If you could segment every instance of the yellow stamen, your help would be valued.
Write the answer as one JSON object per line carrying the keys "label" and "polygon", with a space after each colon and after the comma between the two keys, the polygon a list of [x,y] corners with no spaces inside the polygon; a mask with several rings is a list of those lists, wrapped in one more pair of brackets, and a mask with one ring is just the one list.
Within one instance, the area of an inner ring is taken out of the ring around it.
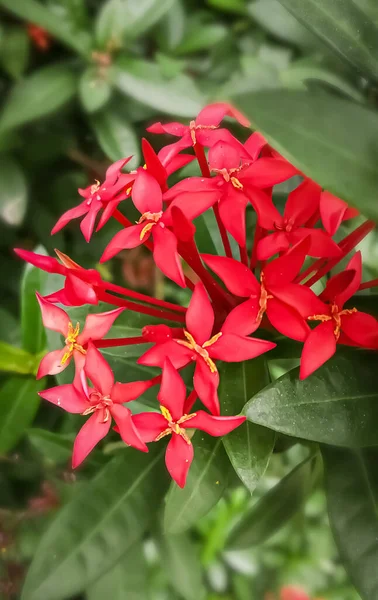
{"label": "yellow stamen", "polygon": [[201,346],[197,344],[195,340],[191,334],[184,329],[184,334],[188,341],[178,339],[174,340],[178,343],[194,351],[201,356],[209,368],[212,373],[217,372],[217,368],[214,362],[210,357],[206,348],[210,346],[216,342],[221,336],[223,332],[220,332],[212,337]]}
{"label": "yellow stamen", "polygon": [[66,363],[72,356],[75,349],[82,354],[86,354],[86,350],[79,344],[77,343],[77,339],[79,335],[80,331],[80,326],[78,322],[74,328],[71,322],[69,322],[67,336],[65,340],[66,351],[61,360],[62,365]]}
{"label": "yellow stamen", "polygon": [[95,184],[92,185],[90,189],[92,195],[96,193],[100,188],[100,181],[96,179],[95,180]]}
{"label": "yellow stamen", "polygon": [[163,416],[168,421],[169,427],[161,432],[155,439],[155,441],[158,441],[164,437],[173,433],[181,436],[188,445],[191,445],[191,441],[186,433],[185,429],[181,428],[180,425],[196,416],[196,413],[188,414],[190,415],[185,414],[176,422],[173,421],[170,411],[162,405],[160,405],[160,409]]}
{"label": "yellow stamen", "polygon": [[334,332],[335,337],[337,342],[338,338],[339,339],[341,331],[341,316],[358,312],[356,308],[348,309],[344,309],[340,311],[337,305],[333,304],[331,307],[331,315],[320,314],[316,315],[309,316],[307,319],[310,321],[315,321],[326,322],[332,320],[334,320],[335,325]]}
{"label": "yellow stamen", "polygon": [[232,184],[236,189],[243,190],[244,188],[243,184],[239,181],[239,179],[235,177],[231,177],[230,180]]}
{"label": "yellow stamen", "polygon": [[153,226],[155,226],[159,221],[162,216],[163,212],[161,211],[157,213],[152,213],[148,211],[148,212],[143,213],[138,222],[136,223],[140,224],[144,222],[145,221],[149,221],[142,230],[140,234],[140,240],[144,240],[143,239],[147,232],[151,230]]}
{"label": "yellow stamen", "polygon": [[256,318],[256,322],[260,322],[262,319],[267,307],[267,303],[268,299],[272,299],[273,297],[272,295],[268,294],[267,290],[266,290],[264,282],[265,276],[263,272],[261,272],[260,279],[261,289],[260,293],[259,306],[260,308]]}
{"label": "yellow stamen", "polygon": [[54,250],[58,257],[61,262],[65,267],[75,269],[82,269],[82,267],[71,259],[69,256],[63,253],[57,249],[54,249]]}
{"label": "yellow stamen", "polygon": [[172,417],[169,410],[165,407],[161,405],[160,408],[162,414],[167,421],[172,422]]}

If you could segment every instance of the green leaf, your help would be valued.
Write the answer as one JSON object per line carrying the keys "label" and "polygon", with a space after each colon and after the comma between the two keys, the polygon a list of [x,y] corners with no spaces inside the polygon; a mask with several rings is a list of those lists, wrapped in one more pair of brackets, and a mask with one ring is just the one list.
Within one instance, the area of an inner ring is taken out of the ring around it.
{"label": "green leaf", "polygon": [[375,497],[366,464],[364,453],[347,449],[338,449],[330,447],[323,447],[322,452],[325,466],[328,507],[330,523],[344,566],[362,598],[372,600],[378,597],[378,572],[376,567],[378,559],[378,524]]}
{"label": "green leaf", "polygon": [[313,45],[316,40],[309,33],[304,26],[281,5],[278,0],[258,0],[252,3],[249,3],[247,8],[249,13],[260,26],[274,36],[286,42],[306,48]]}
{"label": "green leaf", "polygon": [[136,3],[135,0],[107,0],[100,11],[96,24],[96,39],[99,45],[105,47],[109,44],[116,46],[122,46],[124,38],[127,42],[134,39],[146,31],[151,27],[168,12],[176,0],[140,0]]}
{"label": "green leaf", "polygon": [[360,72],[376,80],[378,79],[378,29],[361,7],[357,6],[354,0],[344,0],[340,1],[318,0],[279,0],[281,4],[312,32],[318,36],[323,42]]}
{"label": "green leaf", "polygon": [[312,487],[312,471],[314,463],[313,457],[308,457],[280,481],[254,504],[250,510],[243,514],[241,519],[230,532],[227,548],[232,550],[248,548],[262,543],[266,540],[292,518],[302,505]]}
{"label": "green leaf", "polygon": [[352,447],[364,447],[378,444],[378,433],[376,425],[378,417],[378,373],[375,354],[356,353],[346,356],[336,356],[305,380],[299,381],[299,369],[293,369],[253,397],[246,405],[245,412],[247,419],[285,434],[300,438],[336,445]]}
{"label": "green leaf", "polygon": [[148,579],[147,566],[143,551],[143,547],[141,543],[136,543],[125,553],[115,566],[93,584],[87,591],[86,596],[87,600],[103,600],[106,598],[113,600],[141,600],[148,597],[147,583]]}
{"label": "green leaf", "polygon": [[111,160],[115,161],[133,155],[133,159],[128,164],[128,168],[132,169],[138,167],[140,160],[140,155],[139,142],[132,125],[114,109],[105,109],[92,117],[91,122],[98,141],[103,151]]}
{"label": "green leaf", "polygon": [[192,80],[185,75],[180,75],[172,79],[164,79],[158,67],[152,63],[135,59],[124,59],[112,68],[112,77],[114,84],[123,94],[166,114],[184,117],[192,117],[198,113],[204,104],[204,100]]}
{"label": "green leaf", "polygon": [[[71,459],[75,434],[64,434],[52,432],[44,429],[32,428],[27,431],[27,436],[31,443],[36,449],[45,458],[46,464],[61,464],[68,463]],[[83,468],[90,467],[97,470],[103,466],[109,460],[97,449],[93,450],[84,463]]]}
{"label": "green leaf", "polygon": [[203,600],[205,596],[205,592],[203,584],[201,562],[200,562],[198,549],[192,541],[189,534],[180,534],[176,535],[166,535],[162,537],[159,549],[163,567],[166,571],[167,575],[172,587],[177,593],[181,597],[185,600]]}
{"label": "green leaf", "polygon": [[223,41],[228,33],[227,27],[221,23],[216,23],[212,22],[208,23],[204,23],[202,19],[196,19],[192,23],[182,41],[175,49],[175,54],[184,55],[206,50]]}
{"label": "green leaf", "polygon": [[[37,354],[44,350],[46,340],[45,331],[42,322],[41,314],[35,293],[37,291],[42,293],[44,283],[47,279],[47,274],[43,271],[27,263],[24,268],[24,272],[21,283],[21,315],[22,345],[23,349],[33,354]],[[42,246],[38,246],[35,250],[38,254],[47,254],[45,250]]]}
{"label": "green leaf", "polygon": [[72,24],[56,15],[45,6],[36,0],[18,0],[15,2],[12,0],[0,0],[0,5],[25,21],[37,24],[48,31],[55,39],[60,40],[80,54],[86,56],[89,54],[91,42],[90,37],[86,32],[72,29]]}
{"label": "green leaf", "polygon": [[79,82],[79,93],[81,101],[85,110],[90,113],[97,111],[107,103],[111,95],[111,87],[107,79],[107,72],[104,73],[95,67],[89,67],[82,75]]}
{"label": "green leaf", "polygon": [[40,403],[38,392],[43,389],[43,382],[36,381],[34,377],[29,378],[13,376],[0,388],[0,454],[4,454],[13,448],[21,438],[26,430],[34,419]]}
{"label": "green leaf", "polygon": [[198,433],[193,437],[194,453],[194,459],[189,471],[185,487],[181,489],[173,481],[167,496],[164,517],[164,528],[166,533],[171,534],[180,533],[188,529],[210,510],[219,501],[227,487],[230,468],[229,463],[222,444],[222,440],[218,438],[203,437]]}
{"label": "green leaf", "polygon": [[64,65],[52,65],[33,72],[33,74],[18,82],[13,88],[7,99],[6,103],[0,118],[0,131],[20,126],[24,124],[54,112],[63,106],[73,98],[76,93],[77,83],[76,76],[71,67]]}
{"label": "green leaf", "polygon": [[29,57],[29,39],[26,29],[22,27],[11,27],[7,26],[7,29],[2,37],[0,41],[0,61],[3,68],[6,72],[16,79],[20,77],[26,69]]}
{"label": "green leaf", "polygon": [[7,310],[0,306],[0,329],[2,337],[6,342],[17,346],[20,344],[21,338],[20,326],[18,321],[13,314],[7,311]]}
{"label": "green leaf", "polygon": [[0,195],[0,217],[6,224],[13,226],[19,226],[22,222],[26,213],[28,196],[27,183],[25,175],[19,164],[11,156],[2,155],[0,158],[0,178],[1,182]]}
{"label": "green leaf", "polygon": [[[274,446],[275,434],[270,430],[247,421],[222,439],[230,460],[236,472],[248,490],[252,493],[266,470]],[[222,363],[219,394],[222,415],[228,416],[235,415],[241,412],[250,397],[269,383],[270,379],[266,361],[264,357],[260,357],[251,361],[239,363]]]}
{"label": "green leaf", "polygon": [[22,595],[22,600],[62,600],[78,593],[86,588],[114,565],[135,542],[140,539],[154,517],[166,489],[165,467],[161,452],[144,454],[131,449],[127,449],[105,466],[91,482],[84,486],[60,512],[42,539],[28,573]]}
{"label": "green leaf", "polygon": [[31,374],[35,373],[36,365],[37,367],[36,357],[26,351],[11,345],[5,342],[0,341],[0,370],[3,371],[21,374]]}
{"label": "green leaf", "polygon": [[247,12],[247,4],[245,0],[207,0],[207,4],[211,7],[215,8],[217,10],[223,11],[227,13],[232,13],[239,14],[244,16]]}
{"label": "green leaf", "polygon": [[378,205],[376,198],[378,183],[378,173],[375,156],[378,151],[378,115],[364,107],[322,92],[306,92],[280,91],[280,100],[278,104],[276,92],[264,92],[236,97],[235,102],[250,118],[254,127],[266,136],[271,144],[290,161],[308,176],[312,178],[325,188],[357,208],[365,215],[378,220]]}

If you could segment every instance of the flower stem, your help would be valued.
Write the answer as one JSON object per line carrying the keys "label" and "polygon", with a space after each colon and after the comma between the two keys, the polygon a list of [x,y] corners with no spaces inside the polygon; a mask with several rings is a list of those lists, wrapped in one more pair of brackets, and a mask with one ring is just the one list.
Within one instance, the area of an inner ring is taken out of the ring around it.
{"label": "flower stem", "polygon": [[118,347],[132,345],[141,344],[146,343],[145,339],[141,336],[136,337],[108,339],[95,340],[93,343],[97,348]]}
{"label": "flower stem", "polygon": [[240,258],[241,262],[248,267],[248,256],[246,246],[239,246]]}
{"label": "flower stem", "polygon": [[365,290],[363,289],[368,289],[373,287],[377,287],[378,285],[378,279],[373,279],[375,280],[372,280],[362,283],[358,289],[358,291]]}
{"label": "flower stem", "polygon": [[150,304],[185,314],[187,309],[184,307],[169,302],[145,295],[141,293],[107,282],[104,283],[104,289],[138,300],[147,304]]}
{"label": "flower stem", "polygon": [[125,300],[111,294],[109,294],[104,291],[99,291],[98,296],[99,300],[103,301],[116,306],[123,307],[135,312],[148,315],[162,319],[183,323],[185,322],[185,316],[180,314],[171,312],[167,312],[161,309],[153,308]]}
{"label": "flower stem", "polygon": [[184,405],[184,414],[188,414],[192,408],[197,399],[198,396],[195,390],[193,389],[192,391],[186,399]]}

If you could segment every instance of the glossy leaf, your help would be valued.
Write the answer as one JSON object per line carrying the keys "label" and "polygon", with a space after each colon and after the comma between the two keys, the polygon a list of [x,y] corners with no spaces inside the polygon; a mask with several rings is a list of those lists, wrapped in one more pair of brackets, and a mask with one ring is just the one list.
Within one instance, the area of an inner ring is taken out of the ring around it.
{"label": "glossy leaf", "polygon": [[0,159],[0,178],[1,182],[0,195],[0,218],[7,224],[13,226],[19,226],[24,219],[27,207],[28,193],[26,177],[20,165],[11,156],[3,155]]}
{"label": "glossy leaf", "polygon": [[[36,450],[44,457],[46,464],[68,464],[71,459],[75,435],[73,434],[64,434],[52,432],[45,429],[32,428],[27,431],[27,437]],[[89,468],[96,469],[96,473],[108,461],[107,457],[99,450],[95,449],[90,454],[83,465],[83,469]]]}
{"label": "glossy leaf", "polygon": [[8,27],[0,41],[0,61],[4,70],[15,79],[19,78],[26,69],[29,57],[29,40],[26,29],[19,27]]}
{"label": "glossy leaf", "polygon": [[107,80],[106,71],[103,73],[98,69],[90,66],[82,75],[79,82],[79,92],[81,101],[85,110],[90,113],[97,111],[105,105],[111,96],[111,86]]}
{"label": "glossy leaf", "polygon": [[304,26],[280,4],[279,0],[259,0],[248,4],[248,12],[260,26],[274,36],[286,42],[297,45],[301,47],[308,47],[314,45],[314,40]]}
{"label": "glossy leaf", "polygon": [[61,18],[50,10],[45,6],[36,0],[18,0],[15,2],[12,0],[0,0],[0,6],[8,10],[20,18],[24,21],[37,24],[48,31],[54,37],[84,56],[88,55],[90,47],[90,37],[86,32],[73,30],[72,24]]}
{"label": "glossy leaf", "polygon": [[59,109],[74,97],[76,90],[76,75],[69,66],[63,65],[52,65],[33,72],[33,74],[18,82],[13,88],[7,99],[0,118],[0,131],[5,130],[19,126],[49,114]]}
{"label": "glossy leaf", "polygon": [[202,577],[202,569],[199,554],[199,550],[191,539],[189,534],[177,534],[175,535],[166,535],[162,537],[160,548],[160,552],[162,563],[172,587],[177,593],[181,597],[185,600],[203,600],[205,596],[205,592]]}
{"label": "glossy leaf", "polygon": [[232,550],[248,548],[264,542],[294,516],[301,506],[311,489],[312,483],[312,472],[314,461],[310,456],[301,463],[263,496],[259,500],[250,510],[246,512],[232,530],[228,540],[227,548]]}
{"label": "glossy leaf", "polygon": [[[275,436],[273,431],[247,421],[222,439],[230,460],[236,472],[248,490],[252,493],[266,469],[274,446]],[[222,415],[228,416],[235,415],[241,412],[250,397],[268,384],[270,379],[266,361],[263,356],[250,361],[239,363],[225,363],[221,366],[219,395]]]}
{"label": "glossy leaf", "polygon": [[333,50],[360,72],[376,80],[378,79],[378,29],[361,7],[357,6],[353,0],[332,1],[324,0],[307,0],[304,4],[303,0],[279,0],[282,5],[291,12],[294,16]]}
{"label": "glossy leaf", "polygon": [[[43,285],[47,278],[47,274],[39,269],[29,264],[25,264],[24,271],[21,283],[21,317],[22,339],[22,345],[23,349],[31,353],[36,354],[40,352],[44,349],[46,341],[46,336],[42,321],[40,309],[35,295],[36,291],[42,292]],[[34,250],[40,254],[46,254],[45,250],[41,245]]]}
{"label": "glossy leaf", "polygon": [[117,564],[101,577],[87,590],[86,595],[87,600],[103,600],[106,598],[113,600],[141,600],[148,597],[147,582],[147,567],[142,545],[139,541],[131,547],[122,557]]}
{"label": "glossy leaf", "polygon": [[378,416],[378,374],[375,354],[356,353],[346,356],[336,356],[305,380],[299,381],[299,369],[293,369],[253,397],[245,407],[245,413],[251,421],[291,436],[340,446],[357,447],[378,445],[378,434],[376,423]]}
{"label": "glossy leaf", "polygon": [[34,419],[40,403],[38,392],[43,389],[44,385],[43,381],[36,381],[34,377],[21,377],[13,376],[0,388],[0,454],[4,454],[13,448],[21,438],[26,430]]}
{"label": "glossy leaf", "polygon": [[135,542],[142,536],[158,509],[160,501],[165,492],[167,479],[161,450],[157,453],[143,454],[128,448],[105,466],[92,481],[82,488],[60,512],[44,536],[38,548],[27,576],[21,600],[60,600],[71,597],[86,588],[114,565]]}
{"label": "glossy leaf", "polygon": [[36,357],[28,352],[5,342],[0,341],[0,371],[11,372],[21,374],[31,374],[35,373],[38,363]]}
{"label": "glossy leaf", "polygon": [[212,438],[200,432],[193,437],[194,453],[194,459],[189,471],[185,488],[181,489],[173,481],[167,496],[164,517],[164,529],[167,534],[173,534],[180,533],[188,529],[210,510],[219,501],[227,487],[230,469],[229,463],[220,438]]}
{"label": "glossy leaf", "polygon": [[140,159],[140,146],[133,128],[129,122],[115,110],[107,108],[93,116],[91,121],[95,134],[100,145],[106,156],[115,161],[128,156],[133,155],[133,159],[128,164],[129,169],[135,168],[139,165]]}
{"label": "glossy leaf", "polygon": [[330,523],[344,566],[362,598],[368,600],[376,598],[378,594],[378,573],[376,567],[378,559],[378,524],[374,486],[370,479],[363,451],[355,451],[348,449],[338,449],[330,447],[323,447],[322,452],[325,466],[328,507]]}
{"label": "glossy leaf", "polygon": [[376,192],[378,185],[378,173],[376,166],[375,154],[378,150],[378,115],[364,107],[325,93],[313,92],[281,91],[279,103],[275,92],[264,92],[237,97],[234,102],[252,120],[252,126],[262,132],[276,149],[308,176],[312,178],[325,188],[357,208],[365,215],[378,221],[378,205],[376,201]]}
{"label": "glossy leaf", "polygon": [[204,104],[204,100],[192,80],[187,75],[180,75],[173,79],[164,79],[156,65],[140,60],[129,59],[120,61],[113,69],[112,74],[113,82],[123,94],[166,114],[174,115],[191,118],[199,112]]}

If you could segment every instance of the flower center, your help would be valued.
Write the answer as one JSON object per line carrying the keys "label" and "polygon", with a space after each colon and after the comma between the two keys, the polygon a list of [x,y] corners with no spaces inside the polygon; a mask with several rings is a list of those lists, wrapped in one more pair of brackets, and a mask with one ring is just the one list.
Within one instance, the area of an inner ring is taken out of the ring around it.
{"label": "flower center", "polygon": [[191,440],[186,433],[185,429],[180,427],[181,424],[191,419],[196,416],[196,413],[188,414],[190,415],[184,414],[177,422],[173,421],[172,417],[169,410],[165,407],[161,405],[160,408],[162,414],[168,423],[168,427],[158,435],[155,441],[158,441],[164,437],[173,433],[181,436],[189,446],[191,444]]}
{"label": "flower center", "polygon": [[93,184],[90,189],[91,195],[89,199],[88,197],[87,204],[89,206],[90,206],[95,195],[96,194],[96,199],[101,202],[101,198],[100,194],[97,193],[100,189],[101,185],[99,180],[96,179],[94,184]]}
{"label": "flower center", "polygon": [[260,277],[260,281],[261,289],[260,287],[259,311],[256,318],[256,321],[261,321],[264,314],[266,310],[267,306],[268,299],[272,299],[273,297],[272,295],[268,294],[268,291],[266,290],[264,282],[265,276],[263,272],[262,271]]}
{"label": "flower center", "polygon": [[227,170],[226,168],[218,169],[214,168],[210,171],[217,174],[222,175],[224,179],[227,183],[231,183],[235,189],[243,190],[244,188],[243,184],[240,181],[234,174],[241,171],[245,168],[249,166],[249,163],[243,163],[241,166]]}
{"label": "flower center", "polygon": [[161,211],[157,213],[152,213],[148,211],[148,212],[143,213],[138,222],[136,223],[140,224],[144,222],[145,221],[149,221],[143,228],[140,234],[140,240],[143,240],[144,236],[158,223],[161,218],[163,214],[163,212]]}
{"label": "flower center", "polygon": [[193,120],[189,123],[191,138],[194,146],[195,145],[197,144],[196,135],[196,130],[200,130],[204,129],[213,130],[218,128],[218,126],[212,125],[196,125],[195,121]]}
{"label": "flower center", "polygon": [[213,373],[217,372],[217,368],[214,362],[210,357],[208,351],[205,349],[215,343],[221,336],[222,331],[215,335],[203,344],[202,346],[198,344],[190,333],[184,330],[185,340],[176,339],[175,341],[180,344],[190,349],[195,351],[205,362],[210,369],[211,372]]}
{"label": "flower center", "polygon": [[83,354],[86,354],[86,350],[79,344],[77,343],[77,339],[80,332],[80,326],[78,322],[74,328],[71,322],[69,322],[68,327],[67,337],[65,339],[65,347],[66,351],[61,360],[62,365],[66,363],[68,359],[72,357],[74,350],[76,350]]}
{"label": "flower center", "polygon": [[110,412],[109,407],[112,406],[113,402],[109,396],[104,396],[100,394],[101,393],[96,390],[90,393],[89,401],[91,405],[81,414],[87,416],[88,415],[93,413],[98,410],[104,410],[104,416],[103,423],[105,423],[109,420],[110,416]]}
{"label": "flower center", "polygon": [[282,223],[283,224],[274,223],[274,228],[278,231],[285,231],[289,234],[291,232],[295,225],[294,220],[292,219],[284,219]]}
{"label": "flower center", "polygon": [[340,311],[336,304],[331,304],[331,315],[313,315],[308,317],[308,320],[313,321],[317,321],[326,322],[332,320],[334,321],[334,333],[336,341],[339,339],[341,331],[341,318],[343,315],[352,314],[358,312],[356,308],[349,309],[345,309]]}

